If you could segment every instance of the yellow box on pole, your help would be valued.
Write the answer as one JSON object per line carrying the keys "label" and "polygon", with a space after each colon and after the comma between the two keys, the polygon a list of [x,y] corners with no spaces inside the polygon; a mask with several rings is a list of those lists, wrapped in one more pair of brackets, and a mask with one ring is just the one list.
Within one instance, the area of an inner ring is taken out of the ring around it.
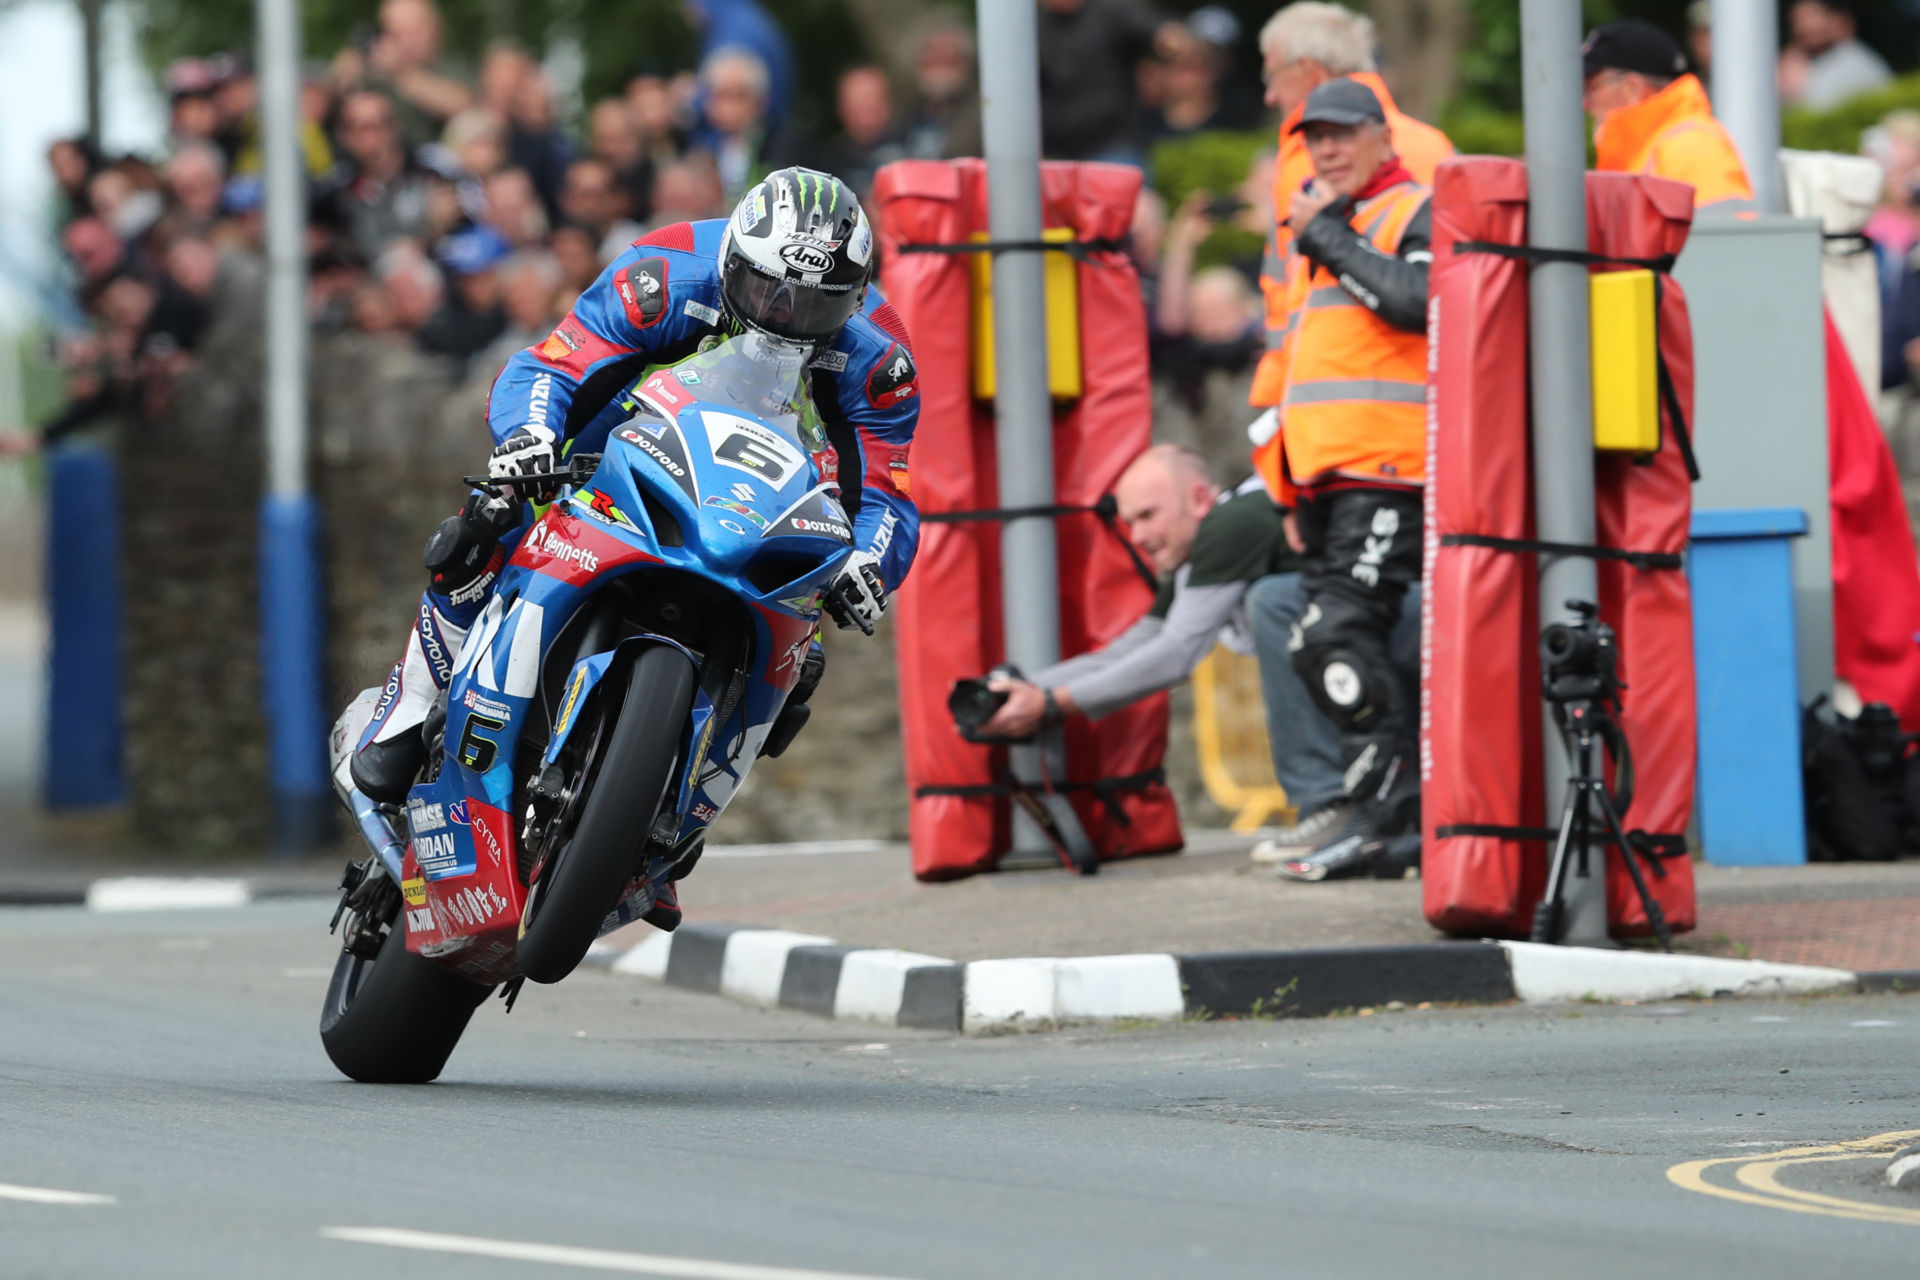
{"label": "yellow box on pole", "polygon": [[1590,279],[1593,414],[1595,447],[1600,450],[1650,453],[1659,446],[1659,414],[1655,282],[1652,270],[1636,269],[1594,274]]}
{"label": "yellow box on pole", "polygon": [[[1050,393],[1055,400],[1072,400],[1083,394],[1076,261],[1065,252],[1045,252],[1045,285],[1048,373]],[[972,253],[973,318],[972,337],[973,393],[977,399],[993,399],[996,387],[993,320],[992,255],[987,253]],[[1048,228],[1042,238],[1051,243],[1069,243],[1075,239],[1075,232],[1068,228]],[[973,242],[987,242],[987,234],[976,231],[970,238]]]}

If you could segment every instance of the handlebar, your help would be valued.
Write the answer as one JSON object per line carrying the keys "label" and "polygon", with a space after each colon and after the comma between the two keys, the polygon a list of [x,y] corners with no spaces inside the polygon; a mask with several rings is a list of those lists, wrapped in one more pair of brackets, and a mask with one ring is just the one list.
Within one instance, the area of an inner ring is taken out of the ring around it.
{"label": "handlebar", "polygon": [[566,470],[516,476],[505,480],[497,480],[490,476],[462,476],[462,482],[496,497],[507,496],[505,491],[508,486],[518,488],[523,485],[579,485],[592,478],[603,456],[599,454],[577,454],[570,458]]}

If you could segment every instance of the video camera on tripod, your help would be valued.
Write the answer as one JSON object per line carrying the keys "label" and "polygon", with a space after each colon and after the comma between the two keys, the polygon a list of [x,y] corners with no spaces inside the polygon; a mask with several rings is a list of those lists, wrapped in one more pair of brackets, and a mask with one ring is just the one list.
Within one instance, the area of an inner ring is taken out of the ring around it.
{"label": "video camera on tripod", "polygon": [[[1639,866],[1639,853],[1625,832],[1622,815],[1632,807],[1634,776],[1630,748],[1618,720],[1623,685],[1618,676],[1619,650],[1614,628],[1601,621],[1597,604],[1569,598],[1565,605],[1579,620],[1547,625],[1541,635],[1543,699],[1551,706],[1569,756],[1570,773],[1550,863],[1547,889],[1535,915],[1531,937],[1534,942],[1558,943],[1563,932],[1563,897],[1569,857],[1577,847],[1579,875],[1590,875],[1589,849],[1616,841],[1652,929],[1664,949],[1672,951],[1671,932]],[[1601,752],[1614,761],[1615,786],[1607,789]],[[1605,822],[1604,830],[1596,834],[1593,821],[1596,808]],[[1655,875],[1664,876],[1664,870],[1653,861]]]}

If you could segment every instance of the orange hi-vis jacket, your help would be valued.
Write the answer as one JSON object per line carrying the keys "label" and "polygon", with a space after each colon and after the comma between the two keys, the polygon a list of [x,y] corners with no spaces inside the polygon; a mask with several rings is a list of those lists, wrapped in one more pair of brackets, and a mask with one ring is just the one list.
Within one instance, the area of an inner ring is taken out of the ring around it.
{"label": "orange hi-vis jacket", "polygon": [[[1297,251],[1291,255],[1287,287],[1289,336],[1279,430],[1253,452],[1254,466],[1277,501],[1291,506],[1296,489],[1336,481],[1413,485],[1424,483],[1428,335],[1396,328],[1357,300],[1327,269]],[[1397,257],[1404,232],[1431,196],[1430,188],[1415,181],[1400,181],[1358,204],[1348,222],[1383,254]]]}
{"label": "orange hi-vis jacket", "polygon": [[[1260,282],[1266,309],[1267,349],[1256,371],[1249,402],[1258,408],[1279,404],[1285,388],[1285,342],[1287,258],[1291,250],[1292,231],[1287,224],[1293,197],[1315,173],[1303,134],[1292,132],[1304,111],[1304,101],[1281,123],[1273,186],[1275,224],[1265,252]],[[1394,152],[1418,182],[1432,184],[1438,164],[1456,154],[1453,145],[1440,130],[1399,111],[1384,82],[1374,73],[1357,73],[1347,77],[1367,86],[1377,96],[1386,113]]]}
{"label": "orange hi-vis jacket", "polygon": [[1694,75],[1683,75],[1644,101],[1606,114],[1594,133],[1598,169],[1603,171],[1638,172],[1688,183],[1695,188],[1695,211],[1734,216],[1756,212],[1751,184],[1738,150],[1723,125],[1713,117],[1705,89]]}

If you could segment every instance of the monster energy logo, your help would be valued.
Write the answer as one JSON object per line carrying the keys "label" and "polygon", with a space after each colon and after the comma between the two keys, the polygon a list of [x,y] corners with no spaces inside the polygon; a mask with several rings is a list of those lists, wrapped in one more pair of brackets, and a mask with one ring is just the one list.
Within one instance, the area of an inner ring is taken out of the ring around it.
{"label": "monster energy logo", "polygon": [[[798,168],[795,173],[802,210],[810,206],[823,216],[829,216],[837,208],[838,196],[838,183],[822,175]],[[828,202],[821,208],[822,197]]]}

